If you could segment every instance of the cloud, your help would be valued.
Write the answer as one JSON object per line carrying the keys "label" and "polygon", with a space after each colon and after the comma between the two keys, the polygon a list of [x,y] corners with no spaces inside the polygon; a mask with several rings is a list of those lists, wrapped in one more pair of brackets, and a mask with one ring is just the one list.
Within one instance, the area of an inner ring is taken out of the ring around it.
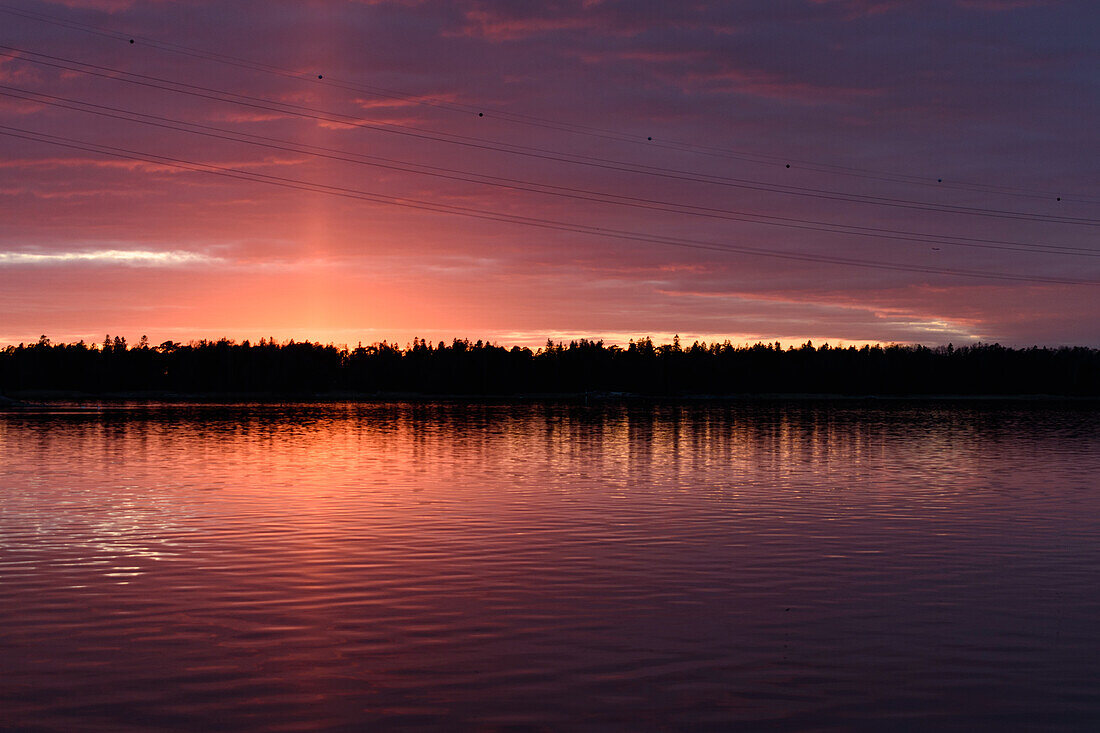
{"label": "cloud", "polygon": [[23,54],[14,50],[9,56],[0,56],[0,82],[27,84],[32,84],[40,81],[42,74],[40,70],[21,61]]}
{"label": "cloud", "polygon": [[414,95],[403,96],[399,98],[389,97],[367,98],[355,98],[355,103],[361,108],[367,110],[428,105],[451,104],[460,101],[457,94],[450,92],[441,92],[436,94]]}
{"label": "cloud", "polygon": [[[64,6],[69,8],[82,9],[93,9],[108,13],[116,13],[125,11],[139,4],[138,0],[47,0],[51,3]],[[143,0],[142,5],[156,4],[162,0]]]}
{"label": "cloud", "polygon": [[118,265],[156,267],[169,267],[218,264],[225,261],[205,254],[176,250],[163,251],[145,250],[111,250],[102,250],[41,253],[35,252],[0,252],[0,266],[27,265],[68,265],[79,264]]}
{"label": "cloud", "polygon": [[[150,161],[110,158],[22,158],[6,160],[0,160],[0,168],[34,168],[41,169],[78,168],[82,167],[156,173],[175,174],[204,171],[177,165]],[[307,156],[292,157],[266,156],[262,158],[201,161],[195,161],[198,166],[206,165],[238,169],[258,168],[300,165],[310,160]]]}
{"label": "cloud", "polygon": [[255,112],[249,111],[239,112],[235,111],[229,112],[219,112],[209,115],[208,119],[241,124],[248,123],[279,121],[285,120],[296,119],[295,116],[288,113],[274,112]]}
{"label": "cloud", "polygon": [[562,16],[553,18],[541,17],[507,17],[484,10],[475,9],[465,12],[465,24],[452,35],[474,37],[497,42],[520,40],[536,35],[557,31],[582,29],[589,26],[589,21],[581,16]]}
{"label": "cloud", "polygon": [[[1098,113],[1089,4],[1024,0],[662,2],[658,0],[482,0],[277,3],[142,2],[65,0],[49,12],[82,23],[95,17],[144,36],[313,74],[301,80],[21,22],[10,27],[11,44],[120,69],[386,122],[415,124],[475,143],[466,147],[193,97],[0,59],[0,78],[36,73],[11,85],[223,128],[238,122],[279,140],[560,187],[772,216],[983,239],[1093,246],[1085,227],[885,207],[709,184],[714,176],[806,189],[1095,218],[1090,202],[1097,189],[1086,161],[1096,159]],[[959,341],[968,333],[996,339],[1097,342],[1100,332],[1088,288],[970,287],[975,281],[652,245],[372,204],[209,175],[0,136],[0,304],[8,333],[18,306],[27,331],[95,329],[133,301],[155,306],[133,328],[195,327],[238,336],[231,325],[283,325],[306,337],[363,323],[412,335],[562,334],[719,336]],[[1055,256],[914,245],[553,197],[395,171],[264,148],[66,111],[0,103],[0,123],[54,135],[342,187],[602,228],[859,260],[1095,278],[1095,264]],[[684,176],[635,175],[611,168],[499,152],[511,145],[687,172]],[[403,100],[374,99],[366,90],[378,87],[410,92]],[[167,308],[182,303],[204,319],[180,321]],[[932,187],[937,177],[991,186]],[[377,261],[396,252],[409,257],[407,267]]]}
{"label": "cloud", "polygon": [[795,102],[805,104],[817,104],[842,101],[850,98],[873,96],[881,92],[875,89],[844,86],[819,85],[809,82],[788,79],[779,74],[755,70],[730,69],[722,71],[702,72],[691,72],[677,76],[686,91],[704,90],[711,93],[727,93],[744,94],[769,99]]}
{"label": "cloud", "polygon": [[356,2],[370,6],[383,6],[390,5],[400,7],[408,7],[406,8],[417,7],[426,4],[430,0],[354,0]]}
{"label": "cloud", "polygon": [[59,190],[55,189],[46,189],[40,190],[24,186],[20,187],[0,187],[0,196],[28,196],[44,200],[60,200],[90,197],[104,197],[108,196],[133,198],[141,195],[145,192],[130,189],[116,188],[92,188]]}
{"label": "cloud", "polygon": [[846,19],[852,19],[870,17],[884,14],[905,6],[903,0],[811,0],[814,4],[819,5],[838,8],[842,11]]}
{"label": "cloud", "polygon": [[958,0],[958,5],[962,8],[995,12],[1007,11],[1016,9],[1043,6],[1052,4],[1051,0]]}

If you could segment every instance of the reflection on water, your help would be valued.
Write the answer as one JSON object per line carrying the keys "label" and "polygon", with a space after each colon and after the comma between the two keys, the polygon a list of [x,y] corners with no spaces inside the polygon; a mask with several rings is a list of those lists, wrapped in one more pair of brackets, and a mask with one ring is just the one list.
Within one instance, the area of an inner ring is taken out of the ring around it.
{"label": "reflection on water", "polygon": [[728,728],[744,722],[750,730],[861,729],[1083,729],[1100,719],[1100,410],[1060,406],[937,404],[763,404],[708,406],[425,405],[421,404],[163,407],[0,415],[0,727],[63,730],[233,729],[354,730],[373,726],[622,730]]}

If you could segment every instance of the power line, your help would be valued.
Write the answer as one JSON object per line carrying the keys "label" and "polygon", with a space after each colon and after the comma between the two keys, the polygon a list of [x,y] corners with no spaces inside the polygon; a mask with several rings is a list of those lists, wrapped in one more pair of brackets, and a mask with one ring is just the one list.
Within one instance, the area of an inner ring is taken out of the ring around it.
{"label": "power line", "polygon": [[[1084,226],[1100,226],[1100,220],[1076,217],[1068,217],[976,207],[966,207],[776,184],[753,180],[693,173],[689,171],[634,164],[618,160],[568,154],[555,151],[494,141],[490,143],[477,138],[394,123],[385,123],[316,108],[230,92],[68,59],[0,44],[0,55],[21,61],[196,97],[295,116],[491,151],[657,177],[796,196],[943,213]],[[39,58],[28,58],[21,53]]]}
{"label": "power line", "polygon": [[396,197],[350,188],[316,183],[137,151],[7,126],[0,125],[1,135],[120,158],[145,162],[253,182],[259,182],[280,187],[377,203],[565,232],[581,233],[608,238],[719,252],[744,254],[791,260],[877,269],[1020,282],[1097,286],[1100,281],[1092,281],[913,265],[905,265],[861,259],[808,254],[663,236],[524,216],[403,197]]}
{"label": "power line", "polygon": [[998,240],[903,231],[882,228],[851,225],[692,205],[613,194],[605,192],[474,173],[464,170],[430,166],[332,148],[294,143],[281,139],[228,130],[223,128],[52,95],[0,84],[0,95],[65,109],[196,135],[344,162],[508,189],[647,210],[823,232],[901,241],[1072,256],[1099,257],[1100,252],[1089,248]]}
{"label": "power line", "polygon": [[[801,169],[887,182],[981,192],[990,194],[1047,200],[1052,199],[1099,204],[1100,200],[1026,188],[963,181],[931,182],[930,177],[825,163],[756,152],[666,139],[655,141],[651,136],[629,135],[613,130],[492,108],[490,117],[510,123],[533,126],[603,139],[697,154],[715,155],[732,159],[770,165],[796,162]],[[338,80],[330,76],[306,74],[279,66],[150,38],[129,35],[35,11],[27,10],[0,3],[0,11],[19,17],[130,43],[140,38],[142,46],[287,78],[460,113],[483,115],[485,108],[441,100],[409,92]]]}

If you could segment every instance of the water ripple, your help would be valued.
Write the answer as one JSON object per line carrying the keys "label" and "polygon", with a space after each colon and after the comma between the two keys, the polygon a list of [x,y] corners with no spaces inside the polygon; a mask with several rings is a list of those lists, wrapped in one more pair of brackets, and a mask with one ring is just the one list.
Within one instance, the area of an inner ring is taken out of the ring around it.
{"label": "water ripple", "polygon": [[0,415],[0,727],[25,730],[360,730],[371,727],[578,730],[750,729],[755,730],[1082,730],[1100,723],[1100,411],[1062,405],[760,403],[748,405],[642,406],[351,404],[145,407]]}

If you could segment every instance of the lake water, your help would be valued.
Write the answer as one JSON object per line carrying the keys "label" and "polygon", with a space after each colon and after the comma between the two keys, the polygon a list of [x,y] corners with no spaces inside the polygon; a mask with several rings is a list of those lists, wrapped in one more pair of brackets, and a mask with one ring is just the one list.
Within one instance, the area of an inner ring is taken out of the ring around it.
{"label": "lake water", "polygon": [[838,401],[704,405],[305,404],[272,406],[168,406],[0,415],[0,728],[23,730],[365,730],[378,728],[512,730],[1100,730],[1100,409],[1036,403],[876,403]]}

